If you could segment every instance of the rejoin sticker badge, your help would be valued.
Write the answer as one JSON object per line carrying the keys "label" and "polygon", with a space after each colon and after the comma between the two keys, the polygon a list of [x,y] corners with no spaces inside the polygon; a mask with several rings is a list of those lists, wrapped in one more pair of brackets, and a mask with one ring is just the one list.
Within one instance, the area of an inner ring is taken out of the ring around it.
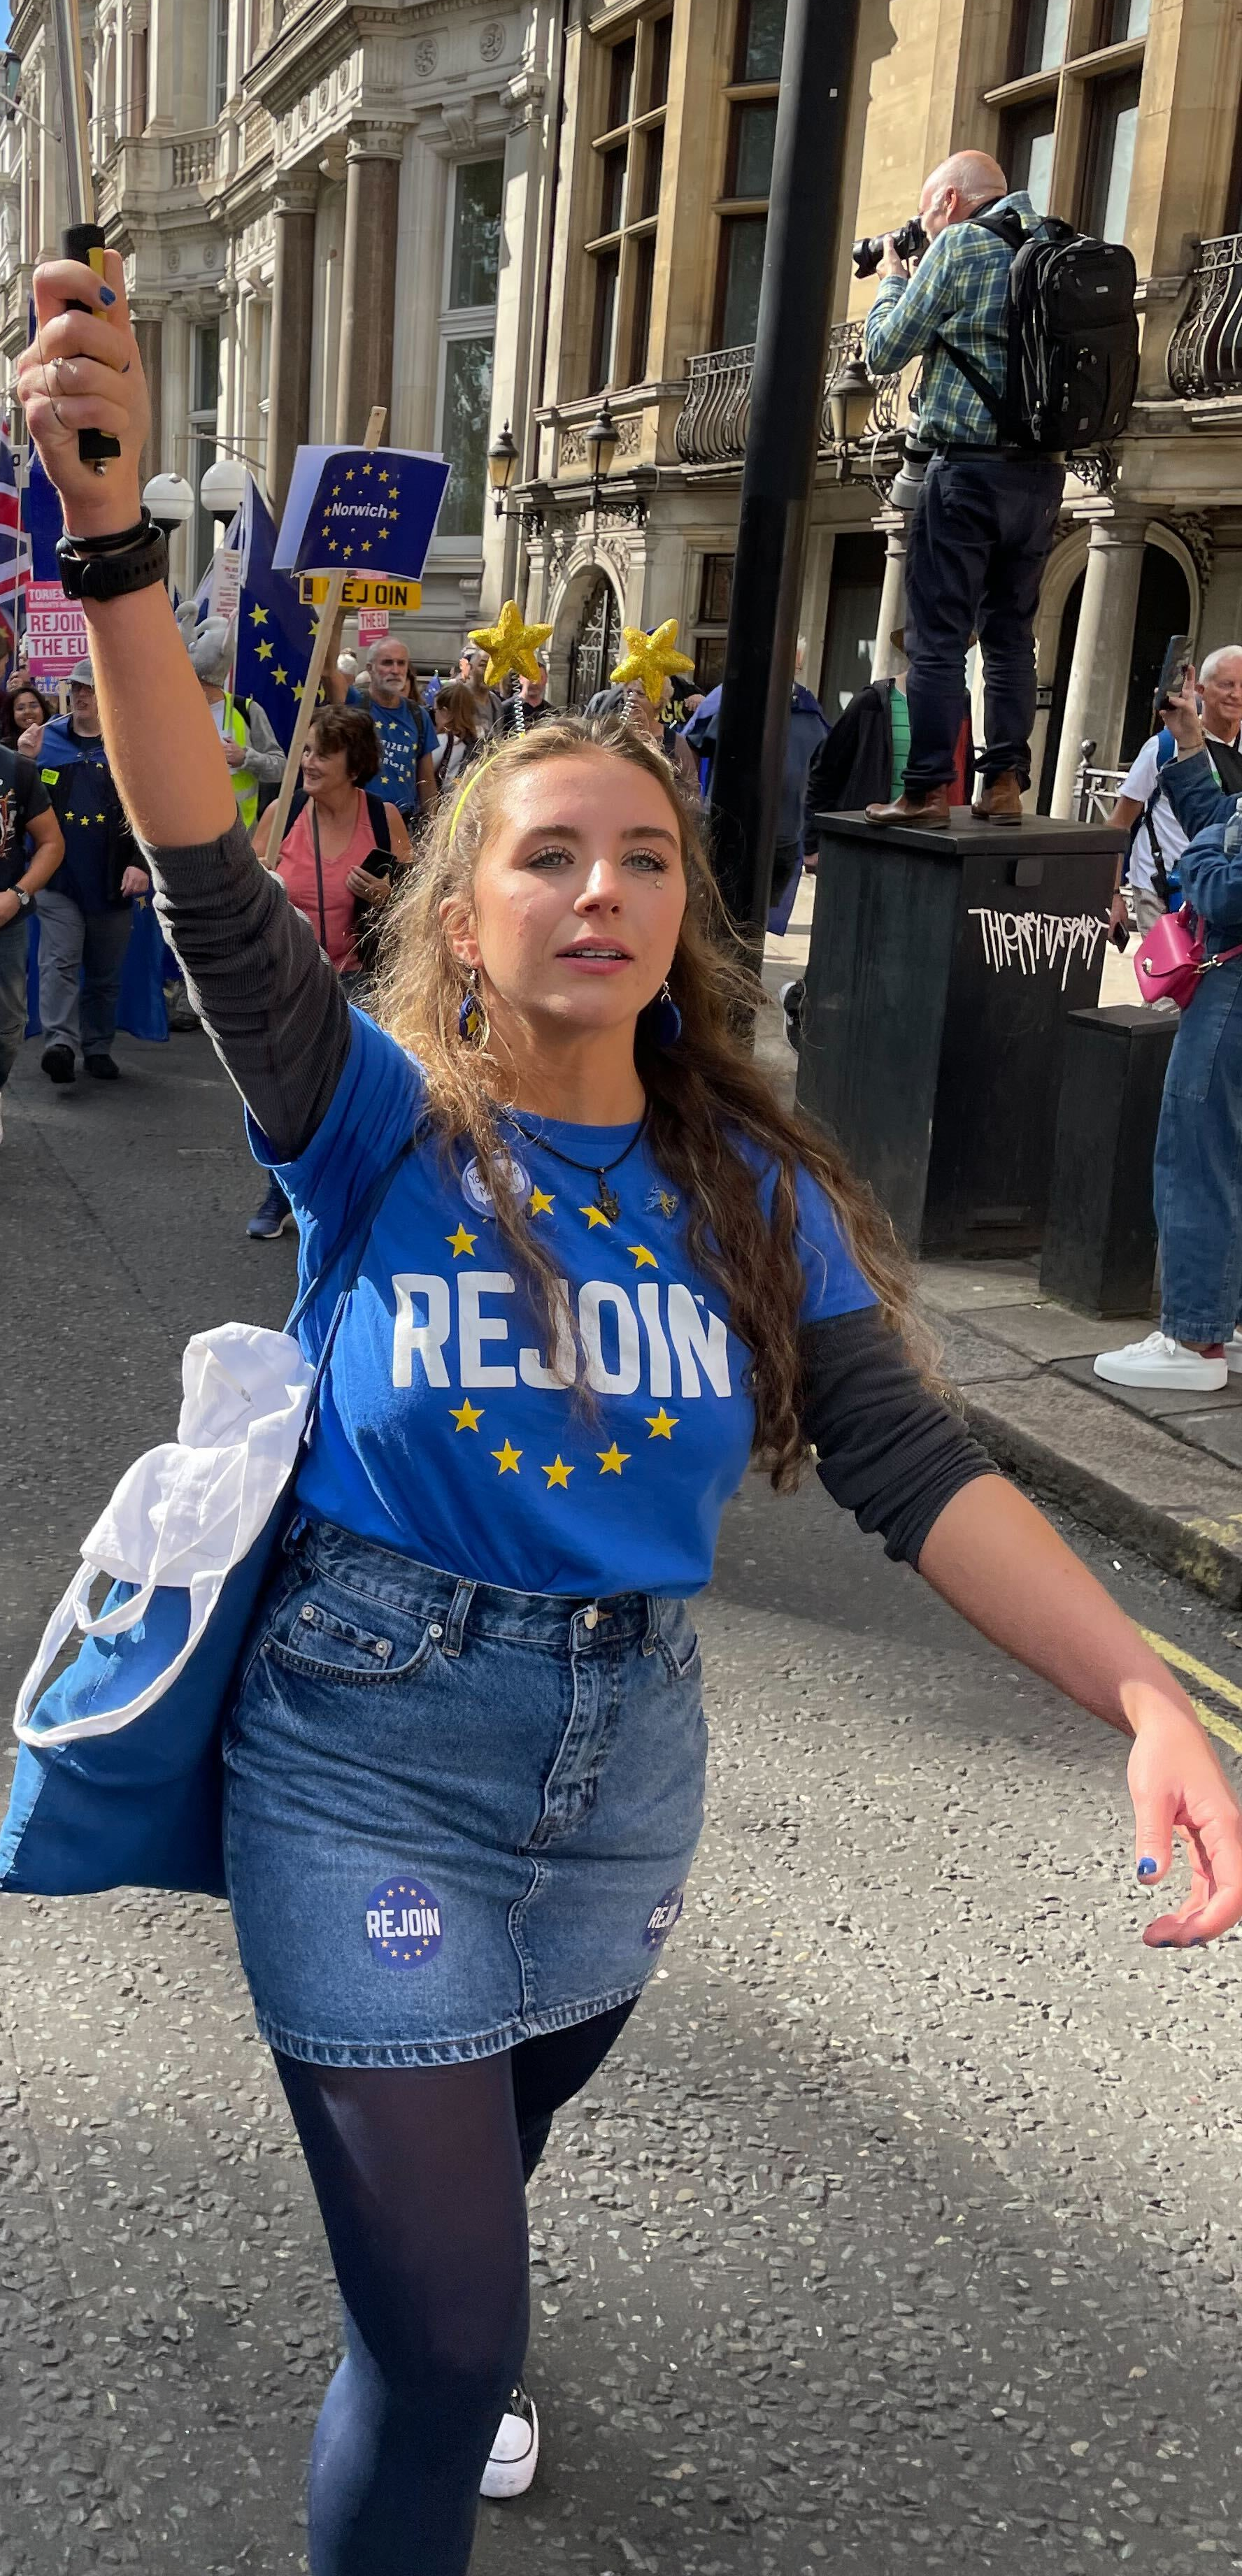
{"label": "rejoin sticker badge", "polygon": [[659,1948],[680,1918],[684,1902],[684,1883],[666,1892],[651,1913],[643,1935],[644,1945],[651,1949]]}
{"label": "rejoin sticker badge", "polygon": [[377,1888],[368,1899],[365,1914],[365,1933],[375,1962],[391,1969],[410,1969],[427,1964],[442,1946],[441,1908],[433,1893],[422,1883],[411,1877],[391,1879]]}

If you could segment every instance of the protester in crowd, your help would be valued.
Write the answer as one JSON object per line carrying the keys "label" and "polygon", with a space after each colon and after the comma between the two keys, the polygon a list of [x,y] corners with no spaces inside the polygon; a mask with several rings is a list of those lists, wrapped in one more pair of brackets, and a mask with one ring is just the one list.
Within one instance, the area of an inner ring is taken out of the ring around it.
{"label": "protester in crowd", "polygon": [[488,656],[484,649],[467,641],[459,658],[458,669],[459,681],[470,689],[475,703],[481,732],[489,733],[502,714],[505,701],[502,692],[488,686],[486,679]]}
{"label": "protester in crowd", "polygon": [[[358,708],[325,707],[312,718],[301,767],[301,786],[277,857],[270,848],[274,808],[260,818],[252,839],[257,857],[280,878],[290,901],[312,928],[321,951],[348,986],[356,985],[362,970],[360,939],[370,918],[378,920],[393,891],[385,863],[411,864],[411,846],[400,810],[363,785],[379,767],[379,740],[372,716]],[[275,1240],[293,1220],[289,1200],[273,1173],[262,1202],[247,1224],[248,1236]]]}
{"label": "protester in crowd", "polygon": [[[1144,1885],[1168,1871],[1174,1821],[1195,1847],[1191,1894],[1143,1935],[1185,1948],[1242,1918],[1242,1816],[1189,1700],[1155,1652],[920,1378],[906,1279],[892,1234],[825,1134],[782,1109],[735,1024],[747,984],[730,961],[694,805],[635,729],[550,725],[495,750],[443,807],[397,922],[377,1021],[351,1008],[310,927],[255,864],[208,711],[180,652],[159,573],[86,609],[122,788],[157,873],[161,909],[252,1122],[252,1140],[322,1250],[379,1195],[297,1486],[298,1515],[256,1618],[226,1736],[229,1889],[243,1962],[309,2164],[344,2302],[346,2354],[328,2392],[312,2458],[307,2555],[311,2576],[465,2576],[490,2444],[525,2355],[529,2268],[523,2191],[554,2118],[613,2045],[679,1912],[699,1827],[705,1751],[691,1596],[708,1580],[722,1508],[753,1455],[785,1491],[814,1451],[825,1485],[987,1635],[1134,1741],[1129,1758]],[[149,410],[117,252],[105,254],[106,279],[65,261],[35,271],[39,336],[17,376],[26,419],[78,543],[118,536],[135,524]],[[102,484],[76,448],[85,424],[116,437],[120,459]],[[51,396],[47,369],[74,358],[74,393]]]}
{"label": "protester in crowd", "polygon": [[23,1040],[27,1019],[27,970],[30,921],[35,910],[35,898],[59,868],[65,850],[62,834],[35,766],[7,743],[0,745],[0,1098]]}
{"label": "protester in crowd", "polygon": [[[524,729],[528,731],[544,721],[559,720],[559,711],[552,706],[547,697],[547,656],[540,651],[536,656],[539,667],[537,678],[519,677],[519,691],[523,714]],[[495,730],[503,737],[518,731],[516,706],[512,696],[506,696]]]}
{"label": "protester in crowd", "polygon": [[213,716],[233,778],[240,818],[249,830],[256,824],[264,803],[264,790],[278,790],[284,771],[285,753],[258,701],[252,698],[243,706],[228,689],[235,655],[235,630],[227,620],[210,617],[187,629],[186,640],[191,662]]}
{"label": "protester in crowd", "polygon": [[[1187,837],[1166,788],[1166,771],[1176,752],[1173,734],[1164,726],[1143,744],[1121,785],[1111,821],[1131,834],[1127,873],[1134,918],[1140,935],[1144,935],[1167,908],[1167,882],[1177,870]],[[1217,786],[1233,794],[1242,793],[1242,644],[1225,644],[1207,654],[1198,675],[1203,731]],[[1127,928],[1130,920],[1119,871],[1109,929]]]}
{"label": "protester in crowd", "polygon": [[633,727],[665,757],[697,796],[699,788],[699,764],[679,726],[671,684],[665,679],[659,709],[653,707],[642,686],[614,684],[594,695],[583,712],[587,721],[617,720]]}
{"label": "protester in crowd", "polygon": [[39,1008],[43,1034],[42,1071],[59,1087],[74,1083],[79,1044],[87,1074],[111,1082],[120,1071],[112,1055],[122,974],[131,935],[133,899],[150,893],[150,877],[135,843],[115,784],[103,739],[91,662],[84,658],[69,675],[70,714],[26,731],[23,742],[39,741],[35,755],[63,841],[64,855],[53,885],[45,884],[36,897],[39,924]]}
{"label": "protester in crowd", "polygon": [[41,742],[43,725],[55,714],[54,703],[26,676],[19,674],[9,685],[0,700],[0,742],[12,749],[20,749],[22,736],[29,732]]}
{"label": "protester in crowd", "polygon": [[1225,828],[1233,819],[1239,792],[1218,785],[1219,742],[1209,746],[1191,669],[1184,690],[1167,701],[1166,715],[1178,752],[1162,774],[1165,794],[1182,832],[1179,870],[1184,896],[1206,927],[1206,956],[1225,961],[1211,967],[1181,1014],[1165,1079],[1154,1165],[1154,1192],[1160,1256],[1161,1324],[1150,1336],[1097,1357],[1094,1372],[1107,1382],[1130,1387],[1209,1393],[1224,1389],[1231,1372],[1242,1372],[1242,1194],[1242,850],[1226,851]]}
{"label": "protester in crowd", "polygon": [[367,658],[369,693],[365,698],[356,685],[348,687],[330,655],[324,693],[334,704],[366,709],[374,722],[381,748],[381,761],[375,775],[366,782],[370,792],[396,808],[409,831],[435,810],[437,797],[433,763],[438,741],[434,726],[418,698],[416,685],[412,695],[406,692],[412,669],[407,648],[398,638],[386,634],[372,643]]}
{"label": "protester in crowd", "polygon": [[[772,909],[778,909],[794,875],[802,868],[809,780],[812,764],[829,737],[829,724],[819,701],[802,680],[808,642],[804,636],[798,636],[783,768],[771,891]],[[683,728],[682,738],[696,758],[706,756],[714,762],[721,689],[716,688],[701,699],[695,712]]]}
{"label": "protester in crowd", "polygon": [[1053,540],[1064,484],[1064,464],[1050,455],[998,452],[997,421],[949,353],[946,341],[957,344],[998,397],[1004,392],[1007,362],[1006,293],[1013,252],[1003,239],[969,219],[983,212],[1018,214],[1027,237],[1043,227],[1026,191],[1008,192],[1003,170],[986,154],[965,150],[940,165],[924,183],[918,211],[930,244],[912,277],[888,239],[864,336],[865,361],[873,374],[893,374],[922,355],[918,440],[934,449],[913,514],[906,564],[910,745],[901,795],[868,805],[868,819],[947,826],[969,636],[976,629],[984,663],[986,737],[974,810],[981,819],[1019,824],[1030,775],[1030,738],[1037,701],[1033,633],[1042,570]]}
{"label": "protester in crowd", "polygon": [[436,783],[440,795],[455,781],[480,748],[484,739],[479,723],[477,706],[473,692],[462,683],[441,686],[434,701],[434,722],[441,742],[435,758]]}

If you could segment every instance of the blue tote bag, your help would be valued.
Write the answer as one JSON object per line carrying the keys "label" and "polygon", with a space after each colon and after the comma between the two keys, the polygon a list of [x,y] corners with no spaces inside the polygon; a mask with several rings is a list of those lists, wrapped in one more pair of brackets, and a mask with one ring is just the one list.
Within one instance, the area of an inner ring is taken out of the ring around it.
{"label": "blue tote bag", "polygon": [[[192,1583],[114,1583],[97,1616],[88,1609],[93,1570],[87,1562],[53,1617],[18,1704],[19,1753],[0,1843],[0,1890],[18,1894],[81,1895],[125,1885],[222,1896],[226,1893],[222,1841],[222,1731],[242,1653],[294,1513],[297,1476],[312,1433],[320,1389],[379,1207],[414,1140],[376,1181],[318,1274],[304,1289],[289,1319],[289,1336],[314,1300],[340,1276],[337,1298],[313,1377],[296,1342],[288,1341],[287,1398],[305,1406],[295,1447],[257,1532],[212,1591],[206,1613]],[[78,1653],[31,1704],[32,1686],[74,1632],[83,1634]]]}

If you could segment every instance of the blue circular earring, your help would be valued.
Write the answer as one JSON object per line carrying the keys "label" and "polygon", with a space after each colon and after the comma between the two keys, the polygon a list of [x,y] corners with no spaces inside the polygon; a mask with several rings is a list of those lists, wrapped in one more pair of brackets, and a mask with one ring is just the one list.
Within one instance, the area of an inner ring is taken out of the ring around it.
{"label": "blue circular earring", "polygon": [[671,1049],[679,1042],[682,1032],[682,1015],[671,994],[669,983],[666,978],[659,994],[658,1037],[660,1046],[664,1049]]}

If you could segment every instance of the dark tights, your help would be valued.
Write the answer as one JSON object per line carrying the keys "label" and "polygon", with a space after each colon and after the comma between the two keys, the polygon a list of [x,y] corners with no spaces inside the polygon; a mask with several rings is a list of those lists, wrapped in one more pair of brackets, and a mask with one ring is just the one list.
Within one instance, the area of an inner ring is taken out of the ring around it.
{"label": "dark tights", "polygon": [[345,2308],[345,2355],[328,2389],[311,2450],[309,2554],[311,2576],[463,2576],[471,2553],[480,2479],[500,2417],[523,2364],[528,2330],[528,2261],[524,2187],[544,2150],[555,2111],[583,2086],[605,2057],[633,2007],[627,2006],[488,2058],[436,2068],[339,2069],[276,2058],[321,2211]]}

